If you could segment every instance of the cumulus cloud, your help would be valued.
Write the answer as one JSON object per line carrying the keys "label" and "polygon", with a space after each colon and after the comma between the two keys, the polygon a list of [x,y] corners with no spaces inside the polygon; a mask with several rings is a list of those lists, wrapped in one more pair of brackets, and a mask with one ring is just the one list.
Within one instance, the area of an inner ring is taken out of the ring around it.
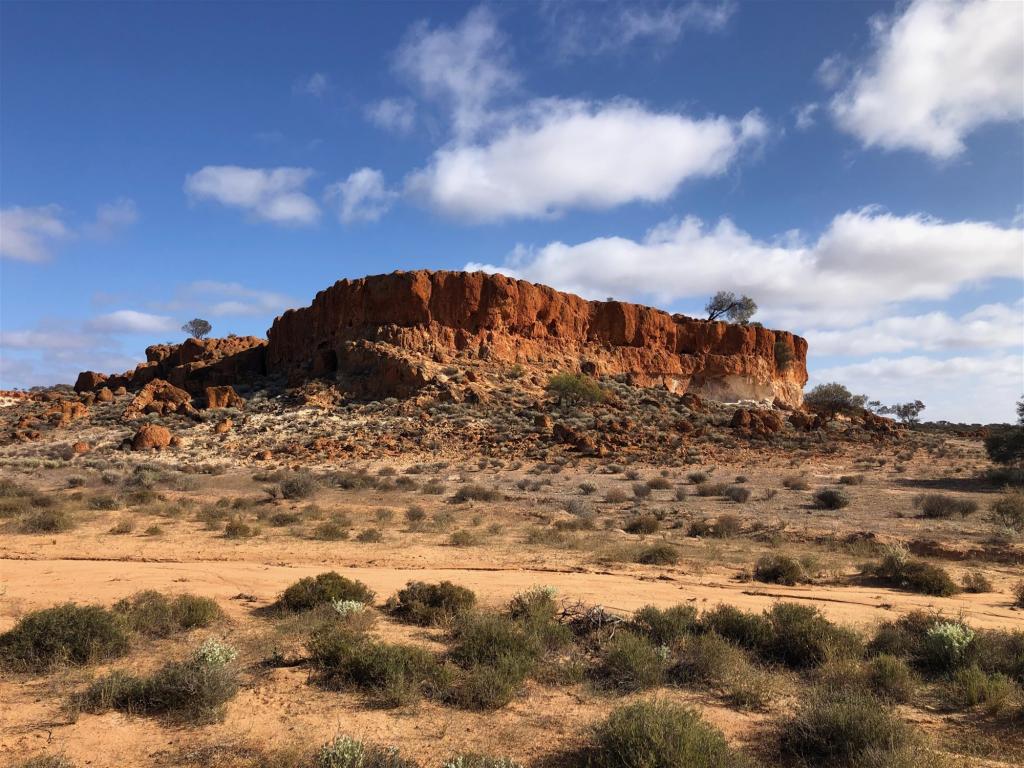
{"label": "cumulus cloud", "polygon": [[349,224],[361,221],[376,221],[388,210],[397,194],[386,185],[382,171],[369,168],[362,168],[352,173],[343,181],[337,182],[327,187],[325,194],[326,200],[338,202],[339,219],[344,223]]}
{"label": "cumulus cloud", "polygon": [[263,315],[273,315],[295,304],[294,300],[283,294],[271,291],[249,288],[237,282],[225,282],[208,280],[194,281],[184,288],[181,294],[186,300],[179,300],[177,307],[188,306],[198,312],[214,316]]}
{"label": "cumulus cloud", "polygon": [[186,177],[184,189],[191,200],[210,200],[247,211],[258,218],[278,224],[297,225],[311,224],[318,219],[320,211],[316,203],[301,190],[313,173],[309,168],[281,167],[270,169],[229,166],[207,166]]}
{"label": "cumulus cloud", "polygon": [[407,98],[387,98],[369,104],[365,110],[366,119],[381,128],[399,134],[407,134],[411,132],[415,124],[416,119],[414,102]]}
{"label": "cumulus cloud", "polygon": [[395,56],[395,69],[414,82],[426,97],[443,101],[451,111],[454,131],[460,137],[470,136],[482,128],[489,120],[489,107],[495,97],[516,87],[519,77],[511,70],[509,49],[492,13],[487,7],[481,6],[469,12],[460,24],[451,28],[432,28],[425,22],[418,23],[410,30]]}
{"label": "cumulus cloud", "polygon": [[455,143],[436,151],[428,167],[409,175],[407,189],[446,214],[478,220],[557,215],[570,208],[604,209],[630,202],[665,200],[687,178],[713,176],[724,172],[743,147],[767,135],[766,122],[754,112],[737,121],[717,116],[697,120],[679,114],[652,112],[633,102],[594,104],[579,101],[547,100],[533,102],[515,117],[513,124],[490,141],[479,143]]}
{"label": "cumulus cloud", "polygon": [[96,317],[86,323],[86,329],[93,332],[112,333],[156,333],[176,330],[179,324],[170,317],[125,309],[116,311]]}
{"label": "cumulus cloud", "polygon": [[315,72],[307,77],[303,77],[294,84],[293,89],[294,92],[321,98],[330,88],[330,81],[327,75],[321,72]]}
{"label": "cumulus cloud", "polygon": [[816,103],[809,103],[798,107],[795,111],[795,125],[798,130],[807,130],[814,126],[816,122],[816,115],[820,108],[820,105]]}
{"label": "cumulus cloud", "polygon": [[36,207],[26,207],[14,206],[0,210],[0,255],[17,260],[31,262],[47,261],[51,256],[53,247],[56,242],[68,238],[72,233],[62,219],[62,211],[56,204]]}
{"label": "cumulus cloud", "polygon": [[96,344],[94,336],[64,329],[31,329],[27,330],[0,330],[0,348],[24,350],[55,350],[86,349],[91,348]]}
{"label": "cumulus cloud", "polygon": [[1014,348],[1024,351],[1024,300],[1013,305],[998,303],[983,305],[956,318],[941,310],[918,315],[886,317],[867,324],[850,328],[823,330],[812,328],[803,333],[816,355],[862,356],[917,351],[1000,349]]}
{"label": "cumulus cloud", "polygon": [[1024,355],[1014,354],[980,356],[960,356],[942,359],[917,355],[899,358],[881,357],[862,362],[813,370],[811,385],[828,381],[841,381],[855,392],[864,392],[887,403],[920,399],[927,404],[926,418],[966,422],[1005,422],[1014,420],[1014,403],[1024,387]]}
{"label": "cumulus cloud", "polygon": [[798,232],[785,233],[771,241],[755,238],[725,218],[709,228],[696,217],[668,221],[652,229],[639,241],[618,237],[603,237],[573,245],[555,242],[537,249],[518,248],[502,266],[471,264],[466,268],[503,272],[594,297],[614,295],[636,298],[653,297],[660,302],[708,295],[721,288],[752,294],[764,308],[764,315],[788,327],[805,326],[814,318],[828,317],[832,325],[862,323],[883,306],[911,300],[944,300],[964,286],[993,278],[1024,278],[1024,231],[982,222],[947,222],[921,215],[896,216],[872,207],[837,215],[818,238],[810,243]]}
{"label": "cumulus cloud", "polygon": [[[894,16],[873,20],[873,48],[867,61],[858,67],[830,104],[837,124],[867,145],[890,149],[914,149],[944,160],[963,151],[965,137],[983,124],[1024,120],[1024,5],[1016,2],[914,0]],[[824,82],[837,85],[844,77],[833,73],[834,67],[822,65],[829,73]]]}

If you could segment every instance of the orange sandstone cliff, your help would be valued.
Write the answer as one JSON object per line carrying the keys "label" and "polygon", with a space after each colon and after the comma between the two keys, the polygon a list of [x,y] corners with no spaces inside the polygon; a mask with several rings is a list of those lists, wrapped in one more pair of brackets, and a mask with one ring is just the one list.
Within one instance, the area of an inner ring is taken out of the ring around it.
{"label": "orange sandstone cliff", "polygon": [[268,330],[268,342],[250,336],[149,347],[145,365],[112,380],[86,371],[78,378],[80,390],[115,384],[133,388],[159,376],[192,391],[252,376],[283,375],[293,382],[315,377],[331,378],[359,396],[406,396],[432,384],[443,384],[461,359],[503,366],[520,365],[549,371],[578,369],[598,376],[624,374],[637,386],[659,386],[725,401],[744,399],[775,400],[788,406],[800,406],[805,381],[807,341],[788,332],[691,318],[640,305],[614,301],[589,301],[551,288],[495,274],[415,270],[341,281],[318,293],[309,307],[285,311]]}

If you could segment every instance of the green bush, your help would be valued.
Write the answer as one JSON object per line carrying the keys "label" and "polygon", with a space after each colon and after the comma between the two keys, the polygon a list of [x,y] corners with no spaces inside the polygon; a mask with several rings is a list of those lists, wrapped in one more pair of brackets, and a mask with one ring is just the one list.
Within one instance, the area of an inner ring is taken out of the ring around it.
{"label": "green bush", "polygon": [[524,768],[521,764],[504,757],[498,758],[474,754],[461,754],[451,758],[444,763],[442,768]]}
{"label": "green bush", "polygon": [[956,516],[965,517],[977,511],[978,505],[975,501],[962,499],[939,493],[929,493],[916,496],[913,502],[914,508],[919,510],[923,517],[933,519],[946,519]]}
{"label": "green bush", "polygon": [[864,766],[888,768],[934,765],[934,761],[918,745],[918,740],[910,726],[905,723],[887,706],[874,696],[850,690],[833,691],[814,693],[800,705],[793,717],[782,725],[780,743],[783,755],[798,759],[804,765],[825,768],[860,768]]}
{"label": "green bush", "polygon": [[166,637],[176,632],[189,630],[198,627],[205,627],[224,616],[222,611],[214,600],[189,594],[184,594],[169,598],[153,589],[138,593],[115,604],[113,610],[124,617],[127,624],[133,631],[152,637]]}
{"label": "green bush", "polygon": [[818,490],[813,496],[814,504],[818,509],[835,510],[841,509],[847,507],[850,502],[850,497],[846,492],[840,489],[835,489],[828,488]]}
{"label": "green bush", "polygon": [[747,612],[728,604],[722,604],[701,615],[700,624],[705,631],[714,632],[745,649],[756,651],[768,647],[772,636],[772,626],[764,614]]}
{"label": "green bush", "polygon": [[642,535],[647,535],[655,533],[660,529],[660,522],[653,514],[643,514],[633,517],[625,523],[624,530],[628,533]]}
{"label": "green bush", "polygon": [[736,503],[744,503],[748,501],[752,494],[752,491],[748,488],[736,485],[726,487],[723,494],[725,497]]}
{"label": "green bush", "polygon": [[691,636],[678,645],[676,662],[670,671],[670,678],[679,683],[712,687],[722,687],[740,671],[749,671],[750,663],[742,649],[716,633],[711,633]]}
{"label": "green bush", "polygon": [[601,402],[604,398],[604,393],[596,381],[588,375],[564,372],[552,376],[549,380],[547,386],[547,391],[558,399],[560,404],[579,405]]}
{"label": "green bush", "polygon": [[259,534],[259,527],[248,524],[240,516],[235,516],[225,524],[224,533],[226,538],[235,539],[251,538]]}
{"label": "green bush", "polygon": [[780,554],[772,555],[763,555],[757,562],[754,571],[754,578],[758,581],[792,586],[805,580],[805,575],[803,567],[799,561],[789,556]]}
{"label": "green bush", "polygon": [[648,605],[636,611],[630,624],[633,630],[645,636],[657,646],[671,646],[678,640],[697,631],[698,625],[696,608],[688,605],[679,605],[661,609]]}
{"label": "green bush", "polygon": [[874,693],[884,700],[896,703],[906,703],[912,698],[917,686],[917,681],[912,670],[903,659],[889,654],[880,654],[867,663],[867,682]]}
{"label": "green bush", "polygon": [[300,472],[289,476],[280,482],[279,487],[281,495],[284,499],[294,500],[306,498],[314,494],[319,486],[319,481],[312,475],[304,472]]}
{"label": "green bush", "polygon": [[1018,532],[1024,532],[1024,489],[1007,489],[992,506],[992,519],[997,525]]}
{"label": "green bush", "polygon": [[325,541],[336,541],[348,539],[349,535],[348,527],[337,521],[332,520],[328,520],[317,525],[313,530],[312,535],[314,539]]}
{"label": "green bush", "polygon": [[345,578],[335,571],[322,573],[315,577],[304,577],[287,588],[278,601],[277,605],[287,611],[296,612],[310,610],[318,605],[341,601],[353,600],[366,604],[371,604],[376,594],[360,581]]}
{"label": "green bush", "polygon": [[728,745],[723,735],[716,729],[705,723],[697,712],[669,702],[651,701],[641,701],[615,709],[595,730],[592,745],[586,749],[585,764],[590,768],[735,768],[743,764],[742,759]]}
{"label": "green bush", "polygon": [[319,748],[309,768],[418,768],[418,764],[414,761],[403,758],[397,749],[392,747],[384,748],[372,745],[368,745],[347,736],[339,736]]}
{"label": "green bush", "polygon": [[540,656],[542,649],[538,638],[518,622],[507,616],[493,613],[463,613],[456,622],[452,631],[453,645],[448,656],[463,669],[480,665],[510,664],[523,670],[524,675],[529,673]]}
{"label": "green bush", "polygon": [[634,559],[636,563],[651,565],[673,565],[677,563],[679,559],[679,553],[677,549],[670,544],[664,542],[661,542],[641,548],[637,553]]}
{"label": "green bush", "polygon": [[17,671],[41,672],[58,664],[85,665],[121,656],[129,650],[129,639],[125,626],[116,614],[100,606],[79,606],[70,602],[51,608],[32,612],[22,617],[12,629],[0,635],[0,667]]}
{"label": "green bush", "polygon": [[224,704],[236,695],[238,688],[237,673],[231,662],[235,655],[234,650],[215,641],[208,641],[184,661],[168,663],[148,677],[139,677],[120,671],[115,671],[96,681],[81,695],[74,700],[78,708],[92,712],[100,712],[113,708],[133,714],[166,715],[190,722],[210,722],[222,716]]}
{"label": "green bush", "polygon": [[326,626],[315,630],[307,645],[312,666],[316,673],[318,683],[326,688],[341,690],[355,688],[367,694],[372,701],[381,706],[390,707],[402,706],[416,701],[438,680],[441,672],[437,661],[427,650],[413,646],[377,642],[344,627]]}
{"label": "green bush", "polygon": [[423,626],[436,625],[450,620],[466,612],[475,605],[476,599],[473,591],[445,580],[437,584],[414,581],[409,583],[386,603],[386,609],[394,616],[403,621]]}
{"label": "green bush", "polygon": [[665,675],[667,654],[645,637],[629,632],[619,631],[601,648],[600,657],[595,672],[596,679],[602,687],[625,693],[648,689],[661,683]]}
{"label": "green bush", "polygon": [[890,548],[879,563],[865,566],[864,575],[878,580],[889,586],[929,595],[948,597],[960,591],[956,584],[944,569],[926,562],[910,558],[905,549]]}
{"label": "green bush", "polygon": [[977,594],[993,592],[993,586],[991,582],[984,574],[979,571],[969,571],[962,577],[962,585],[965,592]]}
{"label": "green bush", "polygon": [[20,530],[25,533],[59,533],[69,531],[75,527],[74,519],[66,510],[59,508],[45,508],[33,511],[22,517],[20,524]]}
{"label": "green bush", "polygon": [[494,663],[477,665],[461,671],[456,681],[449,689],[445,698],[449,702],[461,708],[476,711],[491,711],[502,708],[512,701],[522,685],[527,671],[514,659],[504,659]]}
{"label": "green bush", "polygon": [[950,685],[950,698],[957,705],[963,708],[970,708],[982,706],[991,714],[997,714],[1005,710],[1018,693],[1018,688],[1009,677],[1001,673],[987,673],[974,664],[955,670]]}
{"label": "green bush", "polygon": [[451,500],[456,503],[463,503],[471,500],[480,501],[494,501],[501,498],[501,494],[493,489],[474,483],[468,483],[459,487]]}

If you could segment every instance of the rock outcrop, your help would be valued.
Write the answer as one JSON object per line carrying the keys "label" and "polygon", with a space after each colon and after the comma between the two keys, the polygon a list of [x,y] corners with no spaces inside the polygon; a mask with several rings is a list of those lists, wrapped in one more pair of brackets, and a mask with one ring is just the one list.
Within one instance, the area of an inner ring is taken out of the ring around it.
{"label": "rock outcrop", "polygon": [[178,345],[157,345],[147,349],[147,361],[125,375],[108,377],[83,371],[76,386],[82,389],[124,387],[135,390],[159,380],[218,403],[221,395],[210,391],[266,374],[282,375],[293,385],[307,379],[327,378],[357,397],[410,396],[429,386],[445,399],[475,400],[486,396],[481,386],[453,386],[453,372],[461,362],[468,381],[478,364],[500,368],[522,367],[545,375],[558,370],[582,371],[596,376],[623,375],[635,386],[664,386],[673,392],[719,400],[766,400],[783,407],[799,407],[806,379],[806,340],[787,332],[697,319],[619,301],[590,301],[541,285],[485,273],[413,271],[340,281],[317,295],[309,307],[288,311],[274,321],[266,341],[251,336],[188,341]]}
{"label": "rock outcrop", "polygon": [[800,404],[806,379],[806,340],[787,332],[690,318],[635,304],[613,301],[589,301],[551,288],[495,274],[415,271],[340,281],[316,296],[310,307],[285,312],[271,327],[266,355],[266,370],[287,373],[293,380],[321,376],[337,376],[353,389],[402,396],[444,378],[443,368],[461,356],[505,364],[537,365],[546,369],[582,370],[599,375],[626,374],[635,385],[662,385],[677,393],[692,392],[717,400],[774,399],[794,407]]}

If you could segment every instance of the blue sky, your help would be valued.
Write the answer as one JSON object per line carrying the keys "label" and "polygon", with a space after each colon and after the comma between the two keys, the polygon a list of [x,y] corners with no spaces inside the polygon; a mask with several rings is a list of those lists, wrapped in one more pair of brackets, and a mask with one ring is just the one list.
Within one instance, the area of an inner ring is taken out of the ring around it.
{"label": "blue sky", "polygon": [[149,343],[181,338],[180,323],[198,314],[212,321],[215,333],[263,333],[282,308],[302,305],[336,279],[413,268],[496,269],[598,299],[613,295],[699,316],[707,296],[720,288],[748,293],[759,302],[764,324],[796,330],[810,339],[812,382],[836,379],[885,402],[922,398],[926,417],[974,421],[1009,420],[1024,383],[1024,4],[960,3],[352,3],[0,3],[0,387],[72,381],[78,369],[123,370],[133,366]]}

